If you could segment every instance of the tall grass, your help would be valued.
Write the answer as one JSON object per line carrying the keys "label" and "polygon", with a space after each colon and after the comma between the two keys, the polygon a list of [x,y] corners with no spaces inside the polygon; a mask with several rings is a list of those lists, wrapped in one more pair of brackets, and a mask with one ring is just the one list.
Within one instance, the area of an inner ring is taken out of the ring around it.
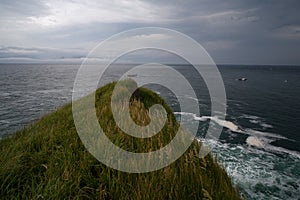
{"label": "tall grass", "polygon": [[[33,124],[17,132],[11,137],[3,138],[0,142],[0,198],[5,199],[240,199],[237,189],[233,187],[230,179],[224,170],[210,154],[201,160],[198,156],[200,144],[195,140],[187,151],[176,161],[167,167],[150,173],[136,174],[121,172],[110,168],[99,162],[86,150],[77,134],[73,120],[72,111],[72,105],[68,104],[54,112],[45,116]],[[139,89],[139,95],[131,97],[130,110],[131,115],[136,124],[147,125],[150,121],[148,114],[148,108],[152,105],[158,103],[165,107],[168,117],[167,122],[160,132],[151,138],[138,139],[125,134],[115,124],[110,107],[111,96],[115,83],[110,83],[96,91],[96,110],[100,125],[112,142],[124,149],[135,152],[146,152],[156,150],[168,144],[175,135],[179,127],[175,117],[166,103],[156,94],[144,88]]]}

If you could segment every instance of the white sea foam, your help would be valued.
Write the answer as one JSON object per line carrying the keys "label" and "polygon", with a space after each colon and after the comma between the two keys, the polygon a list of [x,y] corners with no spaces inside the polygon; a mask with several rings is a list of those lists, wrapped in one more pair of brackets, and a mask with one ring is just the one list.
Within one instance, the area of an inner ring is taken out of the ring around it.
{"label": "white sea foam", "polygon": [[11,122],[7,120],[0,120],[0,123],[5,124],[9,124]]}
{"label": "white sea foam", "polygon": [[5,92],[1,93],[0,92],[0,96],[5,97],[10,96],[12,94]]}
{"label": "white sea foam", "polygon": [[[258,148],[254,145],[250,146],[240,145],[235,145],[213,140],[206,140],[205,143],[212,143],[214,147],[213,152],[217,154],[219,162],[224,166],[227,172],[233,179],[234,183],[239,185],[241,192],[245,194],[248,199],[256,199],[260,200],[265,199],[271,199],[268,192],[272,191],[275,197],[278,196],[286,197],[286,199],[298,199],[300,187],[295,186],[300,184],[298,179],[299,175],[295,174],[295,168],[288,164],[284,167],[286,163],[293,162],[299,165],[299,157],[295,158],[295,156],[279,157],[268,151],[264,151],[264,148]],[[265,142],[253,136],[249,136],[249,141],[254,140],[253,144],[257,145],[261,143],[268,148],[274,148],[268,146]],[[265,193],[257,190],[258,184],[263,185],[264,189],[268,191]],[[280,187],[280,190],[274,190],[274,187]],[[279,166],[283,167],[275,170]],[[295,185],[291,185],[290,183],[295,183]]]}
{"label": "white sea foam", "polygon": [[201,117],[197,117],[195,114],[194,119],[194,120],[199,121],[207,121],[207,118]]}
{"label": "white sea foam", "polygon": [[229,129],[234,132],[242,133],[242,131],[237,125],[232,122],[226,120],[218,119],[220,118],[213,116],[215,117],[209,116],[203,116],[199,117],[195,115],[197,114],[192,113],[180,112],[175,112],[175,114],[185,115],[190,116],[192,116],[194,120],[201,121],[205,121],[209,119],[213,121],[219,125]]}
{"label": "white sea foam", "polygon": [[[289,150],[281,147],[277,147],[270,144],[272,142],[279,139],[294,141],[290,139],[280,135],[268,132],[264,132],[256,130],[246,128],[246,129],[241,128],[237,125],[230,121],[224,120],[219,119],[218,117],[206,116],[197,117],[196,114],[192,113],[182,112],[175,112],[175,114],[183,115],[186,116],[190,116],[195,120],[201,121],[205,121],[209,119],[221,126],[225,127],[233,132],[238,133],[249,135],[249,137],[245,140],[248,145],[260,148],[270,152],[279,153],[286,153],[300,158],[300,154],[298,152],[292,151]],[[254,116],[247,116],[253,118],[258,119],[258,117]]]}
{"label": "white sea foam", "polygon": [[198,99],[193,97],[187,96],[185,96],[186,98],[191,99],[197,102],[200,101]]}
{"label": "white sea foam", "polygon": [[175,116],[176,114],[179,115],[188,115],[192,116],[196,114],[193,113],[183,112],[174,112]]}
{"label": "white sea foam", "polygon": [[195,120],[198,121],[206,121],[207,119],[208,118],[198,117],[195,115],[197,114],[185,112],[174,112],[175,116],[177,113],[177,115],[190,116]]}
{"label": "white sea foam", "polygon": [[253,146],[264,149],[266,151],[274,153],[285,153],[290,155],[294,157],[300,158],[300,153],[299,153],[295,151],[289,150],[282,147],[278,147],[270,144],[274,140],[267,138],[263,137],[259,138],[255,136],[249,136],[246,140],[247,144],[251,146]]}
{"label": "white sea foam", "polygon": [[251,136],[261,137],[265,137],[277,139],[289,140],[291,140],[283,136],[277,134],[266,132],[259,131],[251,129],[244,129],[244,133]]}
{"label": "white sea foam", "polygon": [[242,117],[245,118],[254,120],[261,119],[260,117],[253,115],[251,115],[243,114]]}
{"label": "white sea foam", "polygon": [[300,153],[295,151],[289,150],[282,147],[279,147],[268,144],[264,149],[271,152],[278,153],[285,153],[297,158],[300,159]]}
{"label": "white sea foam", "polygon": [[222,120],[216,117],[210,117],[204,116],[204,117],[212,120],[221,126],[222,126],[229,129],[234,132],[242,133],[243,132],[237,125],[230,121],[224,120]]}
{"label": "white sea foam", "polygon": [[273,126],[269,124],[265,123],[260,123],[260,125],[264,128],[273,128]]}
{"label": "white sea foam", "polygon": [[267,128],[273,128],[273,126],[264,122],[264,121],[259,119],[259,118],[255,119],[250,119],[249,122],[255,124],[257,124],[266,129]]}
{"label": "white sea foam", "polygon": [[264,146],[264,144],[261,140],[254,136],[249,136],[246,140],[247,144],[253,146],[261,148],[265,147]]}
{"label": "white sea foam", "polygon": [[259,124],[261,122],[259,120],[251,119],[253,120],[250,120],[248,121],[254,124]]}

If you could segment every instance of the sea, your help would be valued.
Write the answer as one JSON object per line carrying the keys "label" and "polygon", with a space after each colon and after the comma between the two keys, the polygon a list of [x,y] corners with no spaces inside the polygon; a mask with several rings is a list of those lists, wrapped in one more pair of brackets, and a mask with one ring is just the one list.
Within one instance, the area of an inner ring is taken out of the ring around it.
{"label": "sea", "polygon": [[[211,105],[210,96],[204,81],[191,65],[168,65],[175,69],[185,77],[191,84],[198,98],[187,96],[183,97],[195,101],[199,104],[200,114],[181,112],[178,99],[169,89],[156,84],[146,86],[161,95],[173,109],[178,120],[199,123],[197,139],[213,145],[212,152],[231,177],[233,182],[238,188],[240,193],[247,199],[300,199],[300,70],[300,66],[219,65],[218,69],[222,77],[226,91],[227,101],[226,107],[227,111],[225,120],[219,119],[215,116],[211,116]],[[0,64],[0,139],[4,135],[9,135],[33,123],[44,115],[57,109],[72,100],[73,85],[80,64]],[[134,65],[124,64],[118,64],[107,69],[98,86],[117,80],[128,70]],[[205,139],[205,134],[209,123],[224,127],[218,139]],[[238,80],[245,77],[245,81]]]}

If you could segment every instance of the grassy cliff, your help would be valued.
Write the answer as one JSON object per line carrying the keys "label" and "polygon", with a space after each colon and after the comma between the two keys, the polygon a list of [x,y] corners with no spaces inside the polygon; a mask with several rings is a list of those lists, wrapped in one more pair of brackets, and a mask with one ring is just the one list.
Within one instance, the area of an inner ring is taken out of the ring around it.
{"label": "grassy cliff", "polygon": [[[20,131],[16,132],[12,137],[4,138],[0,141],[0,198],[7,199],[240,199],[237,191],[232,184],[224,169],[217,164],[216,160],[210,154],[203,159],[198,159],[199,143],[194,141],[187,151],[178,160],[167,167],[154,172],[139,174],[121,172],[107,167],[98,161],[86,150],[77,134],[73,120],[72,111],[72,105],[68,104],[54,112],[45,116],[33,124]],[[133,119],[137,124],[146,125],[150,121],[147,111],[150,106],[158,103],[164,106],[168,115],[167,123],[159,133],[150,139],[140,139],[132,137],[122,132],[115,124],[110,107],[111,96],[115,83],[111,83],[101,88],[96,91],[96,110],[99,122],[112,142],[124,149],[135,152],[145,152],[158,149],[169,143],[176,133],[178,126],[176,119],[171,110],[163,100],[156,94],[144,88],[139,89],[138,95],[131,97],[130,112]]]}

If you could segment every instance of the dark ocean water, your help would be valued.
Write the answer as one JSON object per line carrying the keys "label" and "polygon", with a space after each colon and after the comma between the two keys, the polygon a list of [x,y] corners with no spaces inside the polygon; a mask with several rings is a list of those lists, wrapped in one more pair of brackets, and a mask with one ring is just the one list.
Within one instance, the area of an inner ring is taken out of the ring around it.
{"label": "dark ocean water", "polygon": [[[192,113],[180,113],[177,100],[171,92],[166,89],[156,85],[148,86],[163,96],[175,112],[178,119],[185,120],[200,121],[198,135],[200,139],[205,131],[210,120],[216,124],[226,124],[218,141],[209,140],[205,142],[215,145],[213,152],[218,155],[218,159],[224,166],[233,179],[234,183],[238,185],[241,192],[249,199],[300,199],[300,114],[300,67],[292,66],[218,66],[224,81],[227,97],[227,114],[226,121],[220,122],[219,118],[204,119],[210,115],[210,99],[204,83],[190,66],[175,65],[175,68],[188,79],[196,92],[198,99],[193,99],[199,102],[201,112],[201,116],[196,116]],[[79,65],[16,64],[0,64],[0,136],[12,133],[31,123],[60,106],[71,101],[74,81]],[[132,66],[126,65],[111,67],[105,75],[100,85],[117,79]],[[248,81],[237,81],[241,77],[246,77]],[[188,96],[184,98],[192,98]]]}

